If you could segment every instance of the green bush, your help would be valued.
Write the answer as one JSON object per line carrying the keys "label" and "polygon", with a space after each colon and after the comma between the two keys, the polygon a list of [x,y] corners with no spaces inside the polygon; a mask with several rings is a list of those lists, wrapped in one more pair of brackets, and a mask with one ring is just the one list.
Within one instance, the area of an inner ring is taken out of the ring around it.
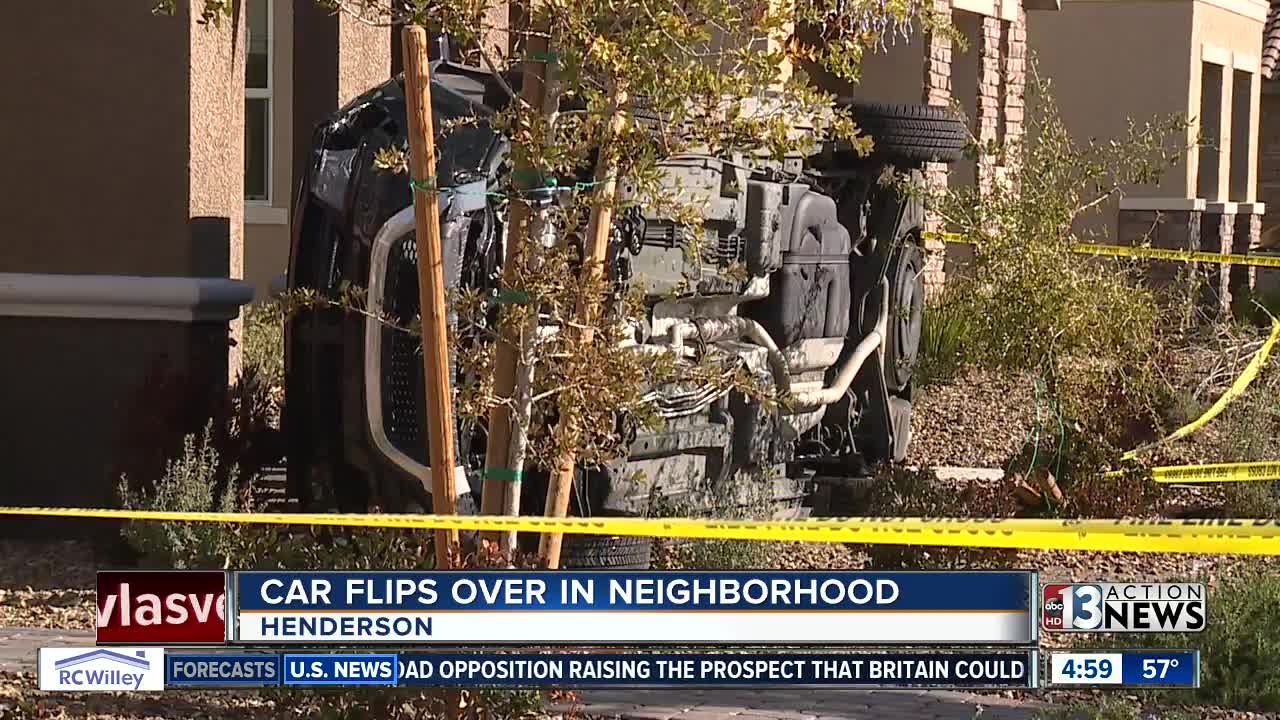
{"label": "green bush", "polygon": [[269,387],[284,387],[284,313],[281,304],[273,300],[255,304],[246,309],[244,315],[244,329],[241,347],[242,351],[242,359],[246,369],[255,368],[261,381]]}
{"label": "green bush", "polygon": [[[1179,161],[1187,123],[1177,117],[1131,126],[1123,138],[1077,144],[1033,67],[1027,91],[1027,133],[1022,141],[978,147],[980,157],[1018,157],[1013,174],[986,187],[951,188],[927,198],[928,205],[956,232],[975,246],[964,276],[926,316],[927,333],[921,353],[934,364],[959,355],[968,364],[988,371],[1035,374],[1042,382],[1042,400],[1056,413],[1054,427],[1042,428],[1028,457],[1051,458],[1061,477],[1091,478],[1113,465],[1136,441],[1157,437],[1158,359],[1163,348],[1162,320],[1167,310],[1140,281],[1140,263],[1083,257],[1073,250],[1078,243],[1097,239],[1081,236],[1076,229],[1126,187],[1157,182],[1164,171]],[[1135,509],[1109,488],[1080,486],[1096,500],[1078,504],[1083,513],[1108,515]]]}
{"label": "green bush", "polygon": [[950,285],[945,289],[929,299],[923,310],[918,361],[913,380],[920,387],[951,380],[964,365],[966,347],[970,343],[974,325],[973,309],[965,303],[965,297],[958,285]]}
{"label": "green bush", "polygon": [[[974,490],[975,486],[941,482],[930,468],[911,470],[897,466],[881,467],[881,471],[867,500],[867,515],[879,517],[952,517],[997,518],[1012,516],[1016,509],[1009,493],[1003,491],[981,495]],[[876,544],[863,547],[876,569],[929,569],[991,567],[1003,566],[1016,557],[1016,551],[1003,549],[891,545]]]}
{"label": "green bush", "polygon": [[[1209,592],[1206,629],[1202,632],[1160,636],[1160,644],[1172,648],[1195,648],[1201,652],[1201,687],[1195,690],[1159,691],[1151,693],[1151,697],[1171,701],[1188,701],[1242,710],[1273,711],[1280,706],[1280,665],[1275,661],[1280,649],[1280,579],[1264,569],[1252,569],[1222,579],[1221,585]],[[1151,647],[1151,638],[1137,635],[1112,635],[1116,646]]]}
{"label": "green bush", "polygon": [[[225,490],[216,498],[213,493],[221,470],[221,459],[213,443],[213,426],[210,422],[200,436],[190,435],[184,439],[182,455],[168,462],[164,475],[149,488],[134,490],[126,476],[122,476],[118,488],[122,508],[134,510],[161,510],[181,512],[230,512],[243,508],[231,484],[225,484]],[[149,562],[180,569],[227,568],[231,549],[225,530],[217,525],[205,523],[178,523],[138,521],[128,523],[123,529],[125,540]]]}

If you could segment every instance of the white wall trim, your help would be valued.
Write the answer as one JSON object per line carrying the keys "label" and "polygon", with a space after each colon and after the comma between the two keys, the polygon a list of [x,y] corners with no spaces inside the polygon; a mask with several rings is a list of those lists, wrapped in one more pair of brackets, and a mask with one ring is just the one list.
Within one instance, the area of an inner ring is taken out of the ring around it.
{"label": "white wall trim", "polygon": [[1242,71],[1257,75],[1260,71],[1260,62],[1258,58],[1250,54],[1235,52],[1232,56],[1232,66],[1233,70]]}
{"label": "white wall trim", "polygon": [[163,277],[139,277],[133,276],[0,273],[0,316],[190,322],[225,322],[237,317],[241,306],[250,302],[255,294],[252,286],[242,281],[225,278]]}
{"label": "white wall trim", "polygon": [[1206,206],[1206,200],[1199,198],[1162,198],[1154,197],[1146,198],[1142,197],[1134,198],[1125,197],[1120,199],[1120,210],[1149,211],[1203,211]]}
{"label": "white wall trim", "polygon": [[1266,211],[1266,204],[1261,202],[1241,202],[1236,204],[1236,213],[1244,215],[1264,215]]}
{"label": "white wall trim", "polygon": [[1011,21],[1016,20],[1017,12],[1017,3],[1006,0],[952,0],[952,10],[964,11],[987,17],[997,18],[1002,20]]}
{"label": "white wall trim", "polygon": [[1202,61],[1226,67],[1231,65],[1231,53],[1228,49],[1208,44],[1202,44],[1201,57]]}
{"label": "white wall trim", "polygon": [[1204,212],[1211,214],[1236,214],[1238,203],[1231,201],[1221,201],[1217,202],[1206,202]]}
{"label": "white wall trim", "polygon": [[289,213],[287,209],[275,207],[259,202],[246,202],[244,209],[244,223],[251,225],[289,225]]}

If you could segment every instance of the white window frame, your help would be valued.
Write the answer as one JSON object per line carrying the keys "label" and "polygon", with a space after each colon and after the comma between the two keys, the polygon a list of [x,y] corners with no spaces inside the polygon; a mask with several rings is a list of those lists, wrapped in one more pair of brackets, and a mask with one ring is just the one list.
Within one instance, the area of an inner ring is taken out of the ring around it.
{"label": "white window frame", "polygon": [[[274,195],[273,191],[274,117],[275,113],[274,88],[275,55],[274,0],[259,0],[266,4],[267,32],[267,68],[265,88],[255,88],[245,87],[245,100],[265,100],[267,105],[265,143],[265,199],[245,199],[247,218],[250,214],[263,215],[267,213],[253,212],[249,209],[273,208]],[[246,53],[248,50],[248,28],[246,19]],[[249,11],[246,4],[246,18]]]}

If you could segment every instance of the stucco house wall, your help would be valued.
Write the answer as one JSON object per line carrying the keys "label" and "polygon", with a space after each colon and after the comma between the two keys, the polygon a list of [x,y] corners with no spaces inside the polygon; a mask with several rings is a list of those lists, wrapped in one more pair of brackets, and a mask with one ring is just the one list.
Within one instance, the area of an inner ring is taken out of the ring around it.
{"label": "stucco house wall", "polygon": [[[1061,13],[1034,15],[1031,20],[1031,47],[1040,75],[1048,80],[1062,117],[1078,143],[1124,138],[1130,118],[1140,123],[1175,114],[1189,120],[1184,156],[1158,184],[1125,188],[1124,197],[1079,220],[1077,230],[1091,240],[1221,252],[1242,252],[1259,240],[1263,205],[1257,202],[1256,159],[1261,102],[1260,65],[1261,41],[1267,6],[1259,0],[1064,0]],[[1220,312],[1229,308],[1232,283],[1228,266],[1195,269],[1204,274],[1202,296],[1207,306]],[[1178,269],[1167,263],[1149,263],[1152,277],[1167,279]]]}

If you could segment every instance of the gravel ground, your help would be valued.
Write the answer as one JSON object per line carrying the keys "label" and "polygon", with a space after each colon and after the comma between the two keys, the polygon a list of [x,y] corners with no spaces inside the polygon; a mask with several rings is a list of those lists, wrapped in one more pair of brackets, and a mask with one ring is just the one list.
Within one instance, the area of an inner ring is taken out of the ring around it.
{"label": "gravel ground", "polygon": [[953,382],[927,387],[913,404],[911,463],[931,466],[1000,467],[1023,447],[1035,423],[1034,385],[1030,376],[1010,376],[970,369]]}

